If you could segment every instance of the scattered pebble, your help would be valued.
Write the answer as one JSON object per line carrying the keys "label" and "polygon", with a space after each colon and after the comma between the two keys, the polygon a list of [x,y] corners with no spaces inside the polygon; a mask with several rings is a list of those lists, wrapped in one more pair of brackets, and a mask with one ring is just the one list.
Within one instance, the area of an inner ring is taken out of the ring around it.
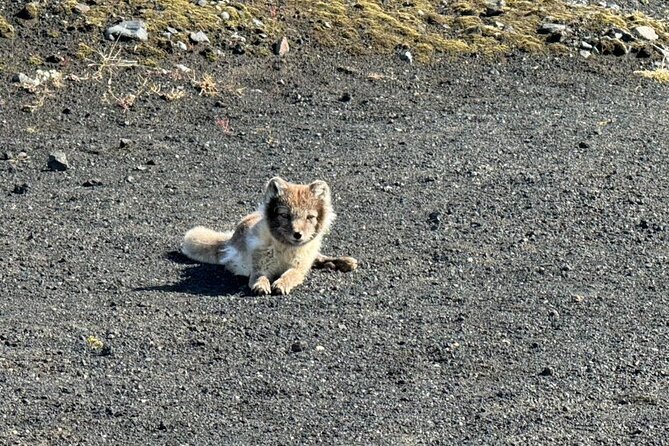
{"label": "scattered pebble", "polygon": [[135,180],[133,176],[127,176],[126,179],[127,182],[130,183],[134,183]]}
{"label": "scattered pebble", "polygon": [[50,153],[48,158],[47,165],[48,169],[52,171],[63,171],[67,170],[70,166],[68,162],[67,158],[64,152],[60,151],[55,151]]}
{"label": "scattered pebble", "polygon": [[321,345],[319,345],[315,347],[315,350],[319,352],[321,352],[325,350],[325,347]]}
{"label": "scattered pebble", "polygon": [[16,73],[12,78],[12,82],[17,83],[19,83],[25,85],[37,85],[37,81],[33,79],[23,73]]}
{"label": "scattered pebble", "polygon": [[84,182],[82,185],[84,187],[95,187],[103,185],[102,181],[101,180],[97,178],[93,178]]}
{"label": "scattered pebble", "polygon": [[400,59],[410,64],[414,63],[413,62],[413,57],[412,53],[408,50],[401,50],[399,54]]}
{"label": "scattered pebble", "polygon": [[278,41],[274,44],[274,54],[275,54],[281,57],[285,56],[290,50],[288,39],[284,36]]}
{"label": "scattered pebble", "polygon": [[59,54],[52,54],[45,59],[45,62],[55,64],[60,64],[64,62],[65,58]]}
{"label": "scattered pebble", "polygon": [[74,6],[73,11],[79,14],[84,15],[88,13],[89,12],[91,8],[87,4],[81,3],[79,3]]}
{"label": "scattered pebble", "polygon": [[652,27],[648,26],[638,26],[633,29],[634,34],[635,34],[642,39],[649,41],[653,41],[658,40],[658,36],[656,32]]}
{"label": "scattered pebble", "polygon": [[545,367],[539,374],[539,376],[552,376],[553,374],[553,370],[549,367]]}
{"label": "scattered pebble", "polygon": [[148,34],[144,22],[139,20],[127,20],[129,21],[124,21],[107,29],[104,34],[106,39],[109,40],[124,39],[146,41],[148,40]]}
{"label": "scattered pebble", "polygon": [[183,51],[187,51],[188,50],[188,46],[183,42],[182,41],[178,41],[176,44],[176,45],[179,49]]}
{"label": "scattered pebble", "polygon": [[119,146],[120,148],[124,148],[130,146],[133,142],[134,141],[128,138],[120,138],[119,142]]}
{"label": "scattered pebble", "polygon": [[567,31],[567,26],[563,24],[559,24],[555,23],[546,22],[541,24],[537,31],[540,34],[561,34]]}
{"label": "scattered pebble", "polygon": [[12,193],[20,195],[22,195],[28,192],[31,186],[27,183],[23,183],[19,185],[15,185],[13,190]]}
{"label": "scattered pebble", "polygon": [[296,341],[291,345],[290,350],[292,353],[296,353],[301,352],[305,350],[307,346],[305,342],[300,341]]}
{"label": "scattered pebble", "polygon": [[486,7],[485,16],[490,17],[496,16],[500,15],[504,13],[504,9],[506,5],[504,0],[490,0],[486,2]]}
{"label": "scattered pebble", "polygon": [[230,14],[226,11],[224,11],[221,13],[221,17],[223,21],[229,21],[231,17],[230,18]]}
{"label": "scattered pebble", "polygon": [[205,33],[201,31],[197,32],[191,32],[189,36],[191,41],[195,43],[210,43],[209,39]]}
{"label": "scattered pebble", "polygon": [[429,222],[431,227],[430,229],[432,230],[436,230],[440,227],[442,219],[442,217],[441,219],[442,213],[439,211],[434,211],[429,214],[428,219]]}

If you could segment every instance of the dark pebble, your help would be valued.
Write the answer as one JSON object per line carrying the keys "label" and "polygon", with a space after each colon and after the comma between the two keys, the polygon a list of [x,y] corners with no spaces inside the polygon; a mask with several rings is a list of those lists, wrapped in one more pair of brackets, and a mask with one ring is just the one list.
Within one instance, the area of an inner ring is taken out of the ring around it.
{"label": "dark pebble", "polygon": [[12,193],[21,195],[26,193],[30,190],[30,185],[28,183],[24,183],[19,185],[15,185],[14,189],[13,189]]}
{"label": "dark pebble", "polygon": [[553,374],[552,368],[546,367],[539,373],[539,376],[552,376]]}
{"label": "dark pebble", "polygon": [[93,187],[100,186],[103,184],[101,180],[96,178],[85,181],[82,185],[84,187]]}
{"label": "dark pebble", "polygon": [[290,349],[292,353],[296,353],[304,351],[306,347],[306,344],[300,341],[297,341],[292,344]]}

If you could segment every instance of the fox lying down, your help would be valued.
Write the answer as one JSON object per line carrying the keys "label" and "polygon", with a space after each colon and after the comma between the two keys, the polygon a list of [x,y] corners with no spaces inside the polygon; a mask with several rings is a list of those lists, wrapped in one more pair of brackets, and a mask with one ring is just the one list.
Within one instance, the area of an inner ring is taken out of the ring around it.
{"label": "fox lying down", "polygon": [[232,273],[249,277],[249,286],[255,294],[287,294],[303,281],[311,268],[325,268],[346,272],[357,269],[357,261],[351,257],[328,257],[320,253],[322,239],[335,218],[335,214],[332,208],[330,188],[324,181],[315,181],[307,185],[290,183],[276,176],[267,183],[263,201],[258,210],[242,219],[234,231],[218,232],[199,226],[188,231],[185,235],[181,249],[186,256],[200,262],[224,265]]}

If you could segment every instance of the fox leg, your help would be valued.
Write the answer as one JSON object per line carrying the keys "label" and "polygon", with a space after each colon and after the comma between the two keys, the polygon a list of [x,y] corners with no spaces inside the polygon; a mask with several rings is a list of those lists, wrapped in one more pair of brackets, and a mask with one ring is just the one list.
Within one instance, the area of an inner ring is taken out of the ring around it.
{"label": "fox leg", "polygon": [[273,293],[283,295],[289,294],[291,290],[303,282],[308,271],[301,268],[290,268],[283,273],[279,278],[272,283],[271,288]]}
{"label": "fox leg", "polygon": [[318,254],[314,262],[312,267],[316,269],[327,269],[334,270],[342,272],[349,272],[354,270],[357,268],[358,264],[357,260],[351,257],[344,256],[340,257],[331,257],[320,254]]}
{"label": "fox leg", "polygon": [[262,262],[263,253],[255,251],[252,255],[252,270],[249,276],[249,286],[255,295],[268,295],[272,293],[272,287],[267,272],[263,271]]}

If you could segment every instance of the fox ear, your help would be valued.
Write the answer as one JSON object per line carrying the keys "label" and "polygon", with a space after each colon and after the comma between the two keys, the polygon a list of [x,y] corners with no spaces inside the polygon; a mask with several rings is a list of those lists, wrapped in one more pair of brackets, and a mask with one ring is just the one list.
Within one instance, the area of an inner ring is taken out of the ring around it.
{"label": "fox ear", "polygon": [[310,184],[309,183],[309,187],[315,197],[326,201],[330,200],[331,194],[329,186],[324,181],[315,181]]}
{"label": "fox ear", "polygon": [[287,186],[287,182],[279,177],[275,177],[270,179],[266,186],[265,191],[265,202],[269,202],[273,198],[283,195],[284,190]]}

